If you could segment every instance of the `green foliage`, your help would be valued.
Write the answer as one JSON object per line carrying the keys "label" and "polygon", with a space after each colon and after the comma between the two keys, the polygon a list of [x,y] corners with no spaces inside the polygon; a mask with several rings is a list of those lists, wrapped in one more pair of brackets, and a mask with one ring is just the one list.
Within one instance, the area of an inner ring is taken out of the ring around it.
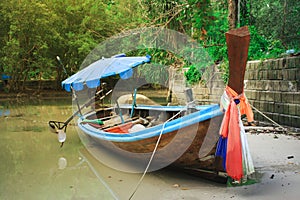
{"label": "green foliage", "polygon": [[188,84],[191,85],[192,85],[199,82],[199,79],[200,81],[203,74],[202,67],[197,65],[191,65],[187,67],[189,68],[188,69],[184,74],[186,78]]}
{"label": "green foliage", "polygon": [[169,79],[169,75],[168,70],[170,66],[175,64],[181,63],[181,58],[178,58],[177,56],[170,52],[165,50],[159,49],[145,48],[147,49],[140,49],[134,52],[129,53],[126,55],[139,55],[143,56],[146,55],[150,55],[151,57],[151,63],[138,67],[138,73],[139,77],[143,77],[148,83],[152,83],[160,85],[167,85]]}
{"label": "green foliage", "polygon": [[194,38],[199,38],[203,36],[203,32],[205,32],[206,27],[210,24],[212,16],[212,11],[210,5],[210,0],[176,0],[172,1],[166,0],[142,0],[145,9],[148,20],[148,24],[153,24],[166,27],[175,30],[188,34]]}
{"label": "green foliage", "polygon": [[80,65],[88,53],[99,43],[109,37],[127,28],[134,27],[141,23],[141,10],[138,1],[122,0],[109,1],[105,0],[100,1],[86,0],[68,0],[64,1],[58,0],[11,0],[11,1],[0,1],[0,16],[1,20],[0,31],[0,66],[4,73],[13,76],[10,82],[11,90],[18,90],[23,89],[19,81],[21,80],[57,78],[58,83],[66,77],[61,66],[59,66],[56,60],[57,55],[60,57],[64,64],[68,74],[72,74],[78,70]]}
{"label": "green foliage", "polygon": [[225,60],[221,62],[219,66],[220,71],[224,73],[222,73],[222,78],[225,84],[227,84],[229,79],[229,64],[228,60]]}
{"label": "green foliage", "polygon": [[291,49],[291,48],[300,50],[300,22],[299,18],[300,14],[300,0],[262,0],[252,4],[251,13],[254,19],[253,24],[256,28],[258,34],[263,36],[269,41],[271,45],[275,45],[273,41],[279,41],[283,45],[285,49]]}
{"label": "green foliage", "polygon": [[13,0],[13,1],[2,2],[0,5],[1,9],[1,15],[5,20],[7,29],[6,32],[1,33],[0,37],[4,40],[4,45],[1,49],[1,56],[0,63],[8,74],[12,75],[12,86],[18,89],[20,85],[14,84],[17,80],[25,80],[39,77],[42,70],[40,66],[49,66],[51,63],[51,59],[47,58],[48,48],[47,39],[51,39],[55,32],[55,30],[48,28],[54,25],[51,23],[54,16],[52,12],[48,9],[46,5],[36,1],[19,3],[21,2]]}
{"label": "green foliage", "polygon": [[227,59],[227,49],[225,35],[229,28],[229,26],[227,18],[228,11],[227,10],[227,5],[226,3],[225,5],[223,1],[215,1],[211,6],[214,11],[214,19],[209,27],[208,26],[206,40],[202,41],[203,45],[207,50],[212,59],[216,62],[219,62],[225,59]]}
{"label": "green foliage", "polygon": [[249,29],[251,37],[249,49],[248,57],[250,60],[261,59],[271,58],[278,57],[285,51],[284,48],[279,40],[270,40],[266,39],[263,35],[258,34],[257,30],[254,26],[250,26]]}
{"label": "green foliage", "polygon": [[[203,0],[103,0],[96,1],[92,0],[41,0],[11,0],[9,1],[0,1],[0,71],[12,76],[11,85],[12,90],[23,89],[18,80],[43,79],[55,78],[58,83],[68,75],[63,73],[63,68],[59,66],[55,58],[59,54],[69,75],[75,73],[86,56],[96,45],[110,37],[125,30],[142,26],[158,26],[176,30],[188,35],[204,47],[214,62],[227,61],[227,49],[224,35],[228,28],[228,0],[217,1]],[[300,0],[264,0],[258,1],[240,0],[240,13],[238,26],[249,26],[251,34],[251,39],[249,51],[249,59],[256,59],[275,58],[280,56],[288,49],[293,49],[300,52]],[[169,52],[158,50],[149,49],[142,52],[151,54],[154,62],[158,65],[173,65],[179,59],[182,67],[184,62]],[[186,62],[186,66],[191,66],[186,75],[191,84],[201,77],[202,64],[209,60],[205,58],[201,64],[190,64],[194,62]],[[148,76],[153,78],[162,76],[149,69],[144,69]],[[201,52],[200,57],[206,55]],[[168,77],[162,77],[167,81]]]}

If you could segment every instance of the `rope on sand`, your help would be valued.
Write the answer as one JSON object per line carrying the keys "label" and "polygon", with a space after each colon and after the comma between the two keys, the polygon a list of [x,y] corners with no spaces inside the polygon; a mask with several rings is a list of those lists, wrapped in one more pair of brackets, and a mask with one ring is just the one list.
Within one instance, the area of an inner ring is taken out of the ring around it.
{"label": "rope on sand", "polygon": [[289,134],[293,134],[291,135],[296,134],[294,133],[290,131],[289,131],[281,125],[276,122],[269,117],[267,116],[259,110],[252,105],[250,104],[251,107],[260,114],[275,125],[282,129],[283,130],[284,130]]}
{"label": "rope on sand", "polygon": [[163,133],[164,128],[167,122],[171,121],[172,120],[176,117],[182,112],[187,109],[188,106],[185,107],[180,110],[180,111],[163,123],[162,130],[161,128],[160,134],[156,143],[155,147],[148,163],[145,169],[143,174],[140,179],[131,195],[129,198],[129,200],[131,200],[135,194],[143,180],[151,164],[153,159],[156,152],[161,139],[161,137]]}

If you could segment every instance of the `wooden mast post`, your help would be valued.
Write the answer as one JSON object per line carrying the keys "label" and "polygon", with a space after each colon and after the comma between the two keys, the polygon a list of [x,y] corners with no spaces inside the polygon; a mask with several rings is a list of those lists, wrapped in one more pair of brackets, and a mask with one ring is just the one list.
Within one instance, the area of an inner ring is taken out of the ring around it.
{"label": "wooden mast post", "polygon": [[238,93],[239,94],[243,93],[244,83],[244,78],[247,61],[249,44],[250,44],[250,34],[247,26],[228,31],[225,35],[226,37],[226,41],[228,50],[229,68],[229,77],[228,86]]}

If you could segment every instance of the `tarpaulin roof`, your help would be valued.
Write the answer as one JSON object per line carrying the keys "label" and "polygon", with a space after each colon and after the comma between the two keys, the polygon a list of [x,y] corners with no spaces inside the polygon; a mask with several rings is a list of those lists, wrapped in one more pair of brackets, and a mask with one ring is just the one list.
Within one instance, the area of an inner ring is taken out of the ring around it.
{"label": "tarpaulin roof", "polygon": [[110,58],[103,58],[93,63],[87,67],[79,71],[62,82],[62,87],[67,91],[71,91],[71,87],[72,88],[77,91],[84,89],[84,84],[89,88],[97,88],[100,84],[100,79],[103,78],[119,74],[122,79],[126,79],[131,77],[133,73],[132,69],[137,66],[150,61],[151,56],[135,57],[126,57],[124,53],[120,55],[114,56]]}

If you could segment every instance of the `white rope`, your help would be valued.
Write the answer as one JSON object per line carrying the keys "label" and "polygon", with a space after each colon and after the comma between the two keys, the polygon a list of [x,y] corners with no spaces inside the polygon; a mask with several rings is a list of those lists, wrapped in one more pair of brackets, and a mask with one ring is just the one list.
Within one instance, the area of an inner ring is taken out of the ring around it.
{"label": "white rope", "polygon": [[290,131],[286,129],[288,128],[285,128],[281,125],[276,122],[267,116],[256,108],[250,104],[251,107],[260,114],[274,124],[280,128],[288,133],[294,135],[292,134],[296,134]]}
{"label": "white rope", "polygon": [[113,191],[108,185],[102,178],[97,171],[88,160],[82,153],[82,152],[79,151],[80,156],[84,159],[79,163],[75,166],[77,166],[83,163],[84,162],[86,162],[88,166],[89,166],[91,170],[95,175],[100,182],[104,185],[107,190],[108,190],[115,200],[118,200],[119,199]]}
{"label": "white rope", "polygon": [[252,105],[250,104],[251,107],[264,117],[270,121],[274,124],[283,129],[285,129],[285,128],[270,118],[256,108]]}
{"label": "white rope", "polygon": [[[129,198],[129,200],[131,200],[135,194],[143,180],[151,164],[158,147],[158,146],[160,142],[163,131],[166,124],[168,122],[172,120],[176,117],[188,107],[188,105],[186,106],[179,111],[173,116],[163,123],[162,130],[161,128],[160,134],[157,141],[154,149],[151,156],[149,161],[145,169],[143,174],[140,179],[131,195]],[[193,102],[194,101],[190,102],[189,103],[189,104]]]}

